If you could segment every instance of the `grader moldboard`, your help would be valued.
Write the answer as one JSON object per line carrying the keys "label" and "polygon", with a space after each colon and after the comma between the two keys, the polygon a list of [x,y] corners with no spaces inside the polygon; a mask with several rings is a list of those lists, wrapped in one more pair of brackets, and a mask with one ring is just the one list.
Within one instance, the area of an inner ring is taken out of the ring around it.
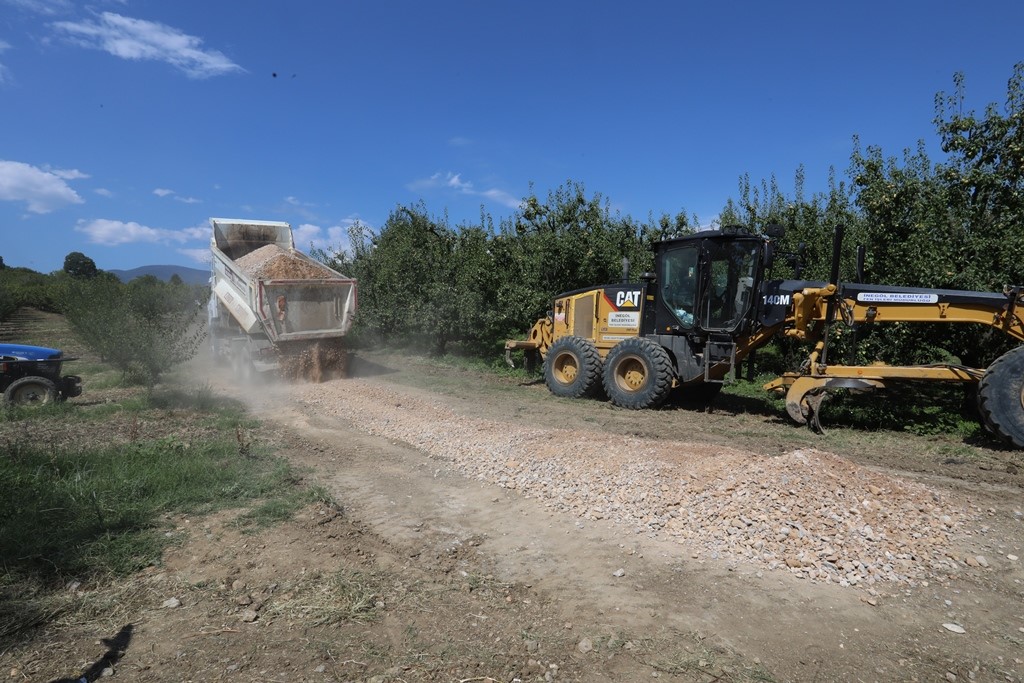
{"label": "grader moldboard", "polygon": [[532,326],[527,339],[506,342],[506,359],[515,350],[525,351],[528,367],[543,359],[545,383],[556,396],[577,398],[605,392],[612,404],[629,409],[657,408],[675,390],[685,399],[706,403],[713,399],[744,358],[779,334],[806,342],[811,350],[798,371],[788,372],[764,386],[768,390],[785,394],[787,414],[796,422],[820,430],[820,406],[829,389],[874,390],[913,380],[956,382],[976,385],[979,411],[988,430],[1013,447],[1024,449],[1024,346],[1009,351],[983,370],[950,363],[900,367],[878,363],[864,366],[834,365],[828,362],[828,330],[838,317],[848,326],[902,322],[981,323],[1024,342],[1023,288],[1015,285],[1000,293],[885,286],[863,283],[863,246],[858,249],[858,282],[839,282],[839,264],[843,235],[841,226],[835,233],[829,282],[769,279],[778,252],[773,241],[783,235],[782,226],[772,225],[761,236],[735,225],[655,243],[655,273],[644,273],[638,282],[628,282],[628,263],[621,282],[556,295],[551,312]]}

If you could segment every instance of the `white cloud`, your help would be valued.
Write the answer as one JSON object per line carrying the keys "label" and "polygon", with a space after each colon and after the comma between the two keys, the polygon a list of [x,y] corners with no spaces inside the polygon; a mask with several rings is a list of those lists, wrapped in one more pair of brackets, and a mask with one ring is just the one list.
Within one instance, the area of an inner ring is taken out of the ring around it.
{"label": "white cloud", "polygon": [[51,16],[59,13],[68,12],[74,8],[70,0],[4,0],[5,3],[21,9],[39,14]]}
{"label": "white cloud", "polygon": [[0,160],[0,200],[27,202],[29,212],[41,214],[47,213],[67,204],[80,204],[84,201],[63,179],[54,173],[21,162]]}
{"label": "white cloud", "polygon": [[[0,64],[0,85],[10,82],[10,70],[2,64]],[[11,45],[5,41],[0,40],[0,54],[11,48]]]}
{"label": "white cloud", "polygon": [[83,47],[102,50],[117,57],[132,60],[149,60],[165,62],[180,70],[190,77],[201,79],[245,70],[219,51],[202,49],[202,39],[183,33],[172,27],[156,22],[127,17],[111,12],[103,12],[97,20],[75,22],[65,21],[52,24],[57,31],[65,34],[70,41]]}
{"label": "white cloud", "polygon": [[461,174],[453,174],[449,173],[447,179],[446,186],[464,193],[473,193],[473,186],[471,182],[465,182],[461,180]]}
{"label": "white cloud", "polygon": [[187,204],[195,204],[200,203],[203,201],[197,198],[191,197],[180,196],[173,190],[165,188],[157,188],[153,190],[153,194],[154,194],[162,198],[165,197],[172,196],[174,200]]}
{"label": "white cloud", "polygon": [[201,225],[183,229],[177,232],[189,239],[199,239],[197,240],[209,239],[210,235],[210,228],[205,224],[199,224]]}
{"label": "white cloud", "polygon": [[210,250],[206,248],[200,249],[186,249],[176,249],[177,253],[181,254],[200,264],[207,265],[211,264],[211,255]]}
{"label": "white cloud", "polygon": [[160,244],[183,243],[206,237],[208,229],[201,227],[193,227],[176,230],[149,227],[135,222],[128,222],[106,219],[82,220],[78,221],[74,229],[87,235],[90,242],[106,246],[115,246],[136,243],[156,243]]}
{"label": "white cloud", "polygon": [[338,224],[325,228],[314,224],[306,223],[293,228],[293,236],[297,248],[305,250],[311,246],[317,248],[324,249],[330,252],[340,252],[345,251],[349,248],[348,230],[358,220],[354,218],[341,219]]}
{"label": "white cloud", "polygon": [[297,214],[307,221],[313,221],[318,220],[318,216],[313,210],[317,205],[314,203],[302,201],[293,196],[288,196],[283,199],[288,208],[287,211],[291,211]]}
{"label": "white cloud", "polygon": [[114,193],[108,189],[104,188],[98,188],[93,191],[97,194],[104,197],[111,198],[114,196]]}
{"label": "white cloud", "polygon": [[46,169],[61,179],[68,180],[85,179],[90,178],[90,176],[76,169]]}
{"label": "white cloud", "polygon": [[490,189],[477,194],[494,202],[510,208],[517,209],[522,205],[522,200],[502,190],[496,189]]}
{"label": "white cloud", "polygon": [[428,178],[416,180],[407,185],[407,189],[414,192],[423,192],[446,189],[453,190],[459,194],[480,197],[511,208],[520,208],[521,200],[502,190],[495,188],[480,190],[475,189],[473,183],[462,179],[461,174],[449,172],[445,174],[438,172]]}

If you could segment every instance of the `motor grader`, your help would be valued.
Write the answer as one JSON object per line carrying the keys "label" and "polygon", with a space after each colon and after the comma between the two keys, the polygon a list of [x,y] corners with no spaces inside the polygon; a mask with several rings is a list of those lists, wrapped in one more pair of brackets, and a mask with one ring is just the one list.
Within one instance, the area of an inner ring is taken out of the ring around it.
{"label": "motor grader", "polygon": [[517,349],[525,352],[528,366],[542,360],[546,385],[556,396],[577,398],[605,393],[612,404],[633,410],[658,407],[675,391],[682,399],[710,402],[748,354],[781,335],[805,342],[810,351],[798,371],[788,372],[764,386],[768,390],[784,394],[787,414],[796,422],[820,429],[820,405],[830,389],[875,390],[914,380],[952,382],[976,386],[979,411],[987,428],[1001,440],[1024,449],[1024,346],[1012,349],[983,370],[950,363],[913,366],[831,364],[828,359],[828,330],[837,320],[851,326],[903,322],[980,323],[1024,342],[1024,288],[1017,286],[995,293],[863,284],[863,247],[859,251],[857,282],[839,282],[843,230],[835,231],[829,282],[771,279],[772,265],[780,255],[775,242],[783,233],[781,226],[769,226],[762,236],[737,225],[657,242],[654,247],[655,270],[630,283],[626,266],[622,282],[558,294],[547,316],[535,322],[526,339],[506,342],[506,359]]}

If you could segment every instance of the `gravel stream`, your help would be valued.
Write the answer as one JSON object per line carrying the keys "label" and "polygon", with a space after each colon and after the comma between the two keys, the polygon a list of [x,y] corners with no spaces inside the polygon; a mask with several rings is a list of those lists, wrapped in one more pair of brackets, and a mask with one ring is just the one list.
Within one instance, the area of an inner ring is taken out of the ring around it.
{"label": "gravel stream", "polygon": [[405,442],[470,477],[509,489],[584,520],[603,520],[636,532],[679,541],[682,554],[791,572],[810,580],[869,589],[886,583],[894,588],[949,578],[986,562],[983,557],[966,556],[957,550],[957,539],[970,534],[984,516],[979,508],[916,482],[867,469],[830,453],[804,449],[774,457],[710,445],[632,437],[603,432],[542,428],[463,415],[408,391],[367,380],[351,380],[293,387],[298,399],[317,413],[345,418],[369,434]]}

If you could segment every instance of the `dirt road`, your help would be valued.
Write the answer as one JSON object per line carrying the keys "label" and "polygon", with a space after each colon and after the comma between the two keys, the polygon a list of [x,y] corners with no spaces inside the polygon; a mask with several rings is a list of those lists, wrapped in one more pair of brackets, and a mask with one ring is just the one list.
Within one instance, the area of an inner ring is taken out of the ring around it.
{"label": "dirt road", "polygon": [[[726,669],[761,671],[770,680],[1021,680],[1024,646],[1021,491],[1012,466],[1018,455],[985,451],[969,469],[952,462],[942,472],[929,453],[828,453],[828,442],[776,422],[773,416],[671,410],[641,413],[613,409],[598,401],[559,401],[539,387],[384,357],[362,364],[351,380],[262,390],[252,406],[262,416],[317,447],[290,451],[345,504],[346,511],[407,557],[456,558],[452,571],[487,574],[506,584],[526,586],[542,599],[547,620],[574,626],[559,645],[579,680],[636,680],[659,672],[647,664],[601,666],[619,642],[691,639],[726,654]],[[916,473],[876,467],[888,459]]]}
{"label": "dirt road", "polygon": [[[786,424],[780,414],[727,396],[711,414],[678,408],[637,412],[616,409],[603,402],[556,400],[540,385],[400,357],[362,354],[350,379],[303,385],[236,386],[231,378],[199,363],[182,379],[246,401],[264,424],[238,434],[299,464],[308,483],[324,487],[330,495],[287,523],[253,534],[234,523],[234,513],[166,519],[168,537],[176,540],[160,564],[128,580],[93,587],[72,585],[84,623],[56,623],[28,643],[0,653],[0,668],[13,681],[94,680],[109,675],[135,681],[355,682],[444,681],[481,683],[539,681],[1024,681],[1024,594],[1021,454],[939,438],[833,430],[824,438]],[[104,389],[92,389],[82,399],[102,403]]]}

